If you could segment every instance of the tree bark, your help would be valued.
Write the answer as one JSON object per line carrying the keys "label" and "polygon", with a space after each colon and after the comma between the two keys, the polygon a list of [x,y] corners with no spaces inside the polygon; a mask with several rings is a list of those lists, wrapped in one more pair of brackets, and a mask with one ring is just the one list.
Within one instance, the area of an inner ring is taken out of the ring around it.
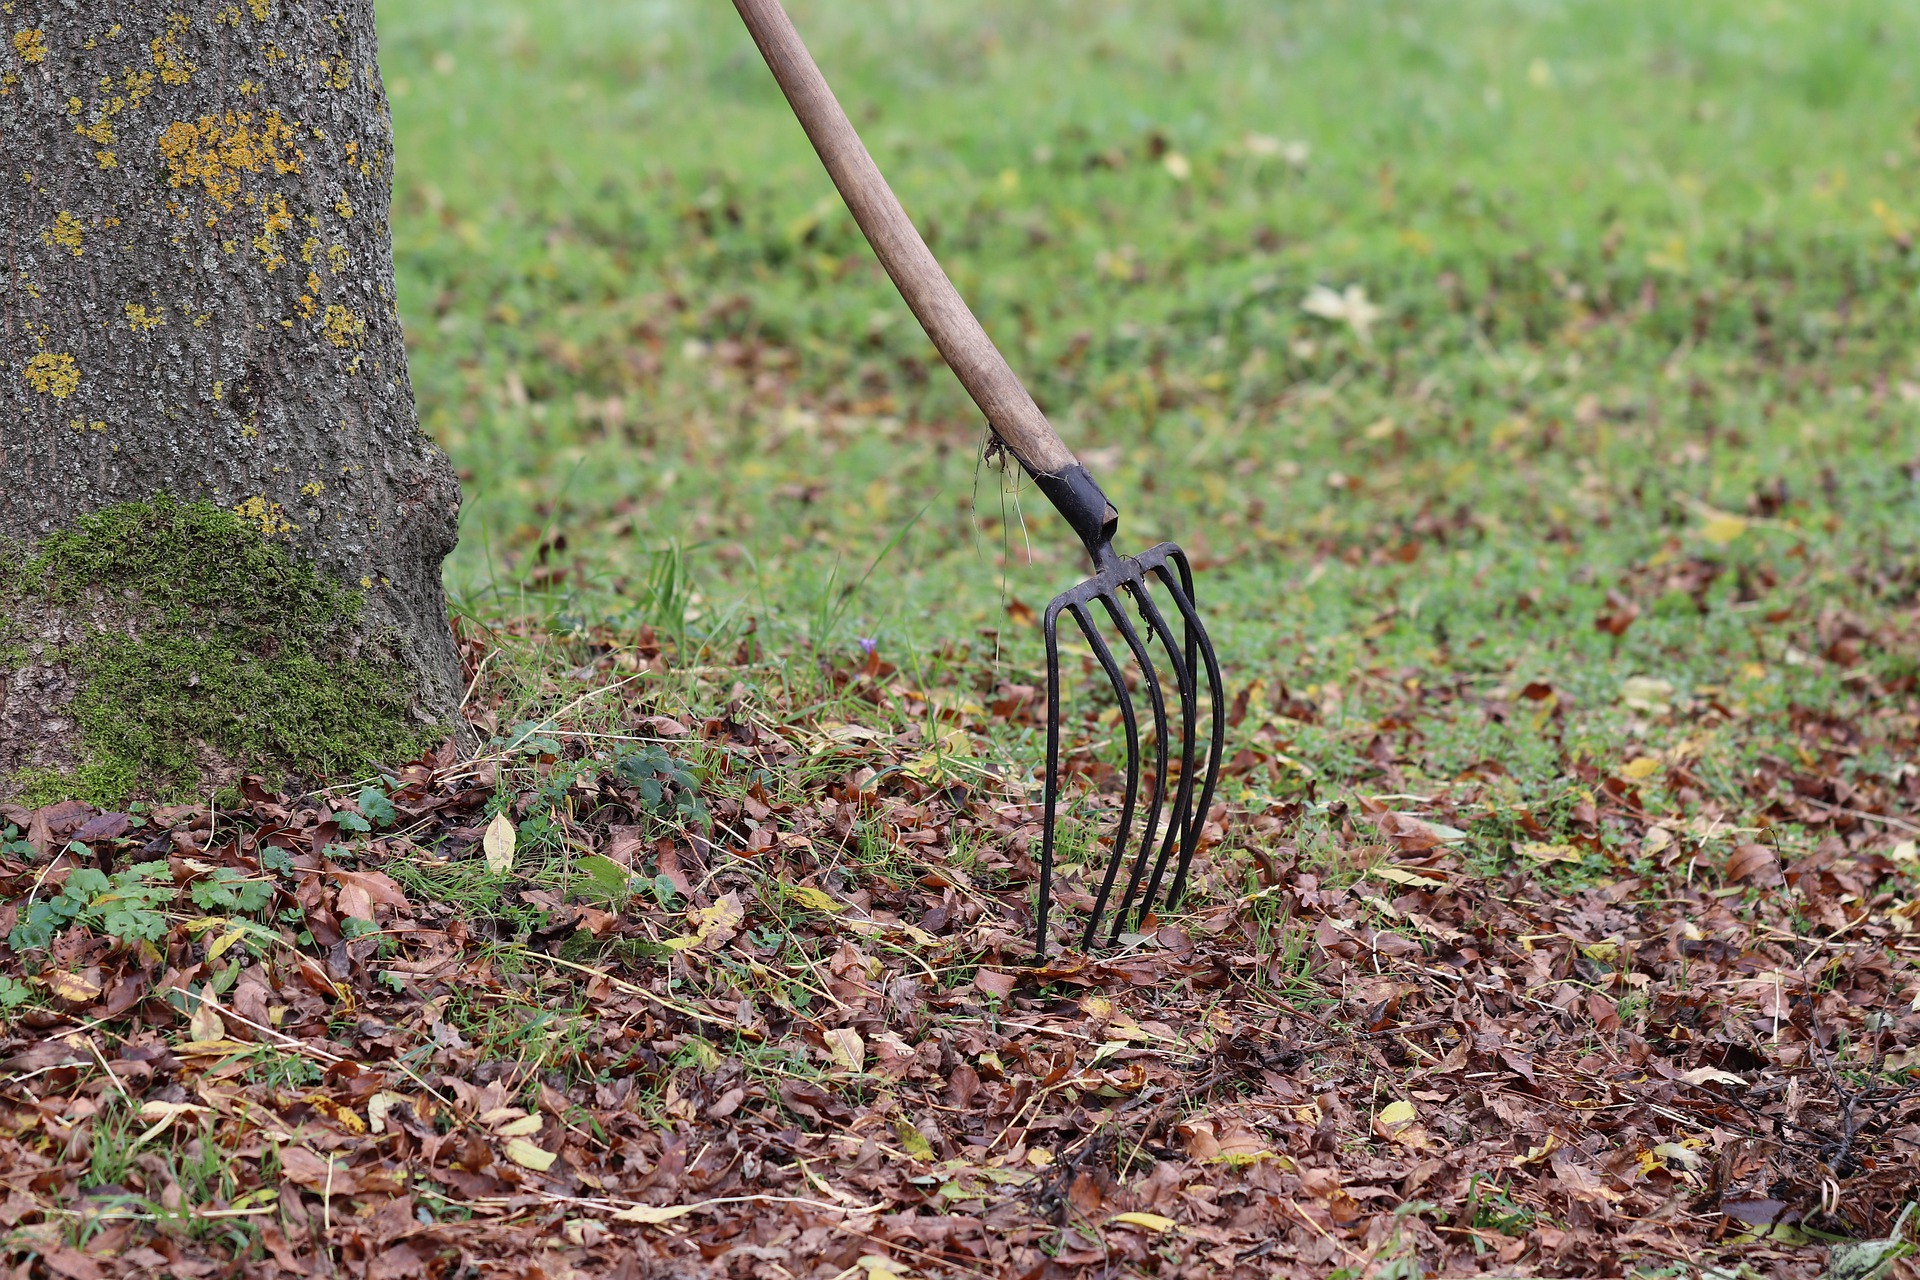
{"label": "tree bark", "polygon": [[[345,771],[448,732],[462,688],[438,571],[454,543],[460,491],[445,456],[419,432],[396,305],[388,219],[393,155],[390,118],[377,67],[373,0],[176,2],[13,0],[0,15],[0,193],[7,259],[0,277],[0,561],[0,676],[0,796],[82,791],[96,799],[230,781],[240,770]],[[313,673],[340,675],[357,706],[319,689],[277,725],[271,721]],[[135,701],[109,684],[147,681]]]}

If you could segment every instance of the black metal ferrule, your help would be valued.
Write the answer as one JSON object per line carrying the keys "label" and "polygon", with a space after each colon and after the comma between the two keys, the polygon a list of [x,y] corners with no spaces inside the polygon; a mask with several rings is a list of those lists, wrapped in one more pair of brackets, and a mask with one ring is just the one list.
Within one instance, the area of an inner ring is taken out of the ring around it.
{"label": "black metal ferrule", "polygon": [[1097,569],[1104,568],[1113,555],[1110,544],[1117,530],[1118,512],[1085,468],[1077,463],[1057,474],[1048,475],[1028,470],[1036,485],[1082,540]]}

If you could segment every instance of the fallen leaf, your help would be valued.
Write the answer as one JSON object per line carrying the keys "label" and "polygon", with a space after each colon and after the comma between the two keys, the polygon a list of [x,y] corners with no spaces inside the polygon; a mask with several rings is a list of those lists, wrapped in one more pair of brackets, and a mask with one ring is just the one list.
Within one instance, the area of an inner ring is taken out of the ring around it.
{"label": "fallen leaf", "polygon": [[1653,775],[1660,767],[1660,761],[1654,757],[1641,756],[1628,761],[1620,770],[1621,776],[1633,781],[1641,781]]}
{"label": "fallen leaf", "polygon": [[1699,1085],[1709,1083],[1725,1084],[1744,1087],[1749,1083],[1744,1077],[1721,1069],[1710,1067],[1701,1067],[1681,1073],[1678,1078],[1690,1084]]}
{"label": "fallen leaf", "polygon": [[904,1151],[912,1158],[923,1161],[935,1160],[936,1154],[931,1142],[904,1114],[896,1114],[893,1124],[894,1132]]}
{"label": "fallen leaf", "polygon": [[635,1204],[611,1214],[613,1221],[642,1224],[656,1224],[668,1222],[691,1213],[699,1206],[689,1205],[658,1206],[642,1204]]}
{"label": "fallen leaf", "polygon": [[1569,844],[1533,842],[1514,842],[1513,847],[1516,854],[1541,862],[1555,862],[1578,863],[1583,859],[1578,849]]}
{"label": "fallen leaf", "polygon": [[1740,538],[1747,530],[1749,523],[1745,518],[1731,513],[1720,512],[1714,514],[1705,521],[1701,529],[1702,536],[1708,541],[1721,546],[1728,545]]}
{"label": "fallen leaf", "polygon": [[544,1172],[554,1164],[557,1158],[556,1154],[548,1151],[522,1138],[509,1139],[504,1148],[505,1156],[514,1163],[537,1172]]}
{"label": "fallen leaf", "polygon": [[497,875],[505,875],[511,873],[517,840],[517,829],[504,811],[495,816],[486,829],[483,839],[483,847],[486,865],[489,871]]}
{"label": "fallen leaf", "polygon": [[1660,714],[1670,711],[1676,690],[1672,682],[1663,679],[1641,676],[1633,676],[1624,680],[1621,685],[1621,700],[1628,709]]}
{"label": "fallen leaf", "polygon": [[1445,888],[1448,882],[1428,875],[1424,875],[1395,866],[1376,866],[1368,870],[1367,875],[1393,883],[1416,887]]}
{"label": "fallen leaf", "polygon": [[1413,1149],[1424,1149],[1433,1146],[1432,1138],[1418,1122],[1416,1109],[1410,1101],[1399,1099],[1388,1104],[1375,1115],[1372,1125],[1373,1132],[1379,1137]]}
{"label": "fallen leaf", "polygon": [[788,891],[790,897],[809,909],[832,912],[838,912],[844,910],[844,905],[822,890],[809,886],[802,885],[791,887]]}
{"label": "fallen leaf", "polygon": [[42,1246],[40,1259],[53,1274],[71,1280],[100,1280],[107,1275],[94,1258],[64,1245]]}
{"label": "fallen leaf", "polygon": [[494,1132],[500,1137],[523,1137],[538,1133],[544,1124],[543,1118],[537,1115],[528,1115],[515,1120],[511,1120],[495,1128]]}
{"label": "fallen leaf", "polygon": [[1381,309],[1370,301],[1363,286],[1353,284],[1338,292],[1323,285],[1315,285],[1301,303],[1301,309],[1311,315],[1331,321],[1345,323],[1362,342],[1369,340],[1371,328],[1383,313]]}
{"label": "fallen leaf", "polygon": [[984,968],[977,971],[974,978],[974,986],[983,993],[1004,1000],[1009,999],[1017,983],[1016,975],[989,970]]}
{"label": "fallen leaf", "polygon": [[189,1029],[192,1039],[199,1042],[217,1041],[223,1039],[226,1033],[224,1023],[209,1002],[204,999],[196,1002],[189,1020]]}
{"label": "fallen leaf", "polygon": [[823,1037],[836,1068],[849,1073],[859,1073],[864,1067],[866,1048],[864,1041],[858,1032],[851,1028],[832,1028],[823,1033]]}
{"label": "fallen leaf", "polygon": [[56,971],[46,975],[44,980],[49,991],[55,998],[72,1003],[87,1003],[98,997],[102,990],[102,984],[85,974],[63,971]]}
{"label": "fallen leaf", "polygon": [[405,1100],[401,1095],[389,1092],[380,1092],[371,1096],[367,1103],[367,1122],[369,1131],[374,1134],[386,1133],[388,1117],[397,1106],[404,1104]]}
{"label": "fallen leaf", "polygon": [[1530,1148],[1525,1155],[1516,1157],[1512,1161],[1513,1167],[1518,1168],[1542,1162],[1560,1148],[1560,1142],[1557,1136],[1550,1131],[1540,1145]]}
{"label": "fallen leaf", "polygon": [[1165,1233],[1173,1230],[1178,1226],[1174,1219],[1152,1213],[1132,1211],[1115,1214],[1109,1219],[1109,1223],[1119,1223],[1138,1227],[1156,1233]]}
{"label": "fallen leaf", "polygon": [[1729,856],[1726,872],[1729,881],[1738,884],[1744,883],[1762,887],[1773,887],[1784,883],[1777,855],[1770,847],[1758,844],[1742,844],[1735,847]]}
{"label": "fallen leaf", "polygon": [[1652,1149],[1652,1154],[1669,1164],[1676,1164],[1689,1171],[1699,1168],[1705,1162],[1705,1157],[1699,1152],[1676,1143],[1660,1143]]}

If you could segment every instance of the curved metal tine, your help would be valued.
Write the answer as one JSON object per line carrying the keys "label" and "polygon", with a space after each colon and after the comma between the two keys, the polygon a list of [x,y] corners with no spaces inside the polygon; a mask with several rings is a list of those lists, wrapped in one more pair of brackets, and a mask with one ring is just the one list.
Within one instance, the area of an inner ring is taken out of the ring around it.
{"label": "curved metal tine", "polygon": [[[1195,688],[1191,671],[1182,657],[1181,646],[1152,598],[1145,575],[1127,584],[1152,632],[1159,640],[1173,666],[1182,705],[1182,771],[1167,831],[1155,860],[1153,873],[1139,907],[1139,917],[1142,922],[1149,913],[1175,847],[1183,842],[1192,800],[1194,747],[1197,712]],[[1164,795],[1166,787],[1164,745],[1161,755],[1163,766],[1157,790]],[[1117,918],[1114,935],[1117,939],[1121,921]]]}
{"label": "curved metal tine", "polygon": [[[1116,597],[1109,592],[1098,596],[1109,616],[1126,641],[1146,683],[1154,718],[1156,777],[1138,853],[1120,904],[1115,910],[1111,940],[1117,940],[1146,870],[1166,798],[1166,781],[1169,759],[1169,725],[1164,694],[1154,665],[1139,634],[1128,620]],[[1115,857],[1123,856],[1124,850],[1116,848]]]}
{"label": "curved metal tine", "polygon": [[[1120,666],[1084,605],[1075,601],[1069,607],[1115,691],[1124,726],[1128,752],[1125,796],[1111,854],[1082,938],[1082,949],[1091,947],[1119,868],[1124,861],[1135,815],[1140,784],[1140,747],[1137,715]],[[1136,662],[1144,655],[1136,651]]]}
{"label": "curved metal tine", "polygon": [[1039,961],[1044,962],[1047,954],[1047,924],[1050,909],[1059,784],[1060,724],[1059,710],[1060,694],[1057,618],[1062,603],[1056,599],[1046,610],[1043,619],[1047,672],[1047,743],[1043,790],[1043,838],[1037,911],[1035,943]]}
{"label": "curved metal tine", "polygon": [[1192,571],[1185,554],[1176,548],[1170,554],[1181,580],[1176,583],[1163,565],[1156,567],[1156,574],[1168,589],[1182,616],[1188,646],[1188,670],[1194,668],[1196,652],[1206,671],[1211,727],[1207,766],[1198,801],[1189,814],[1175,876],[1167,898],[1168,908],[1176,907],[1183,897],[1189,869],[1217,787],[1224,750],[1225,710],[1224,685],[1215,648],[1198,615],[1193,595]]}

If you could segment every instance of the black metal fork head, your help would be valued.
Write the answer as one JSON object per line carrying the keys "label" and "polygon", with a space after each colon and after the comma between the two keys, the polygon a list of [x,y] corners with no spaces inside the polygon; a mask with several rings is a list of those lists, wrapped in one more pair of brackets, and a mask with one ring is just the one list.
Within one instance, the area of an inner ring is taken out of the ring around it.
{"label": "black metal fork head", "polygon": [[[1047,748],[1036,948],[1045,959],[1060,822],[1062,719],[1060,625],[1063,614],[1073,620],[1115,695],[1127,752],[1122,798],[1102,876],[1080,941],[1083,948],[1093,946],[1123,868],[1127,875],[1113,914],[1109,940],[1117,940],[1129,921],[1143,923],[1159,901],[1171,910],[1181,902],[1219,777],[1225,736],[1225,701],[1217,653],[1197,611],[1191,562],[1177,545],[1163,542],[1137,557],[1119,556],[1110,546],[1118,515],[1084,471],[1074,476],[1035,478],[1081,536],[1094,563],[1095,575],[1050,601],[1042,620],[1047,669]],[[1129,666],[1145,693],[1151,720],[1152,775],[1143,773],[1143,727],[1127,677]],[[1118,657],[1105,636],[1108,627],[1121,638],[1124,652]],[[1164,679],[1154,657],[1156,646],[1172,679]],[[1204,702],[1208,719],[1203,752],[1200,719]],[[1171,601],[1171,620],[1157,597]]]}

